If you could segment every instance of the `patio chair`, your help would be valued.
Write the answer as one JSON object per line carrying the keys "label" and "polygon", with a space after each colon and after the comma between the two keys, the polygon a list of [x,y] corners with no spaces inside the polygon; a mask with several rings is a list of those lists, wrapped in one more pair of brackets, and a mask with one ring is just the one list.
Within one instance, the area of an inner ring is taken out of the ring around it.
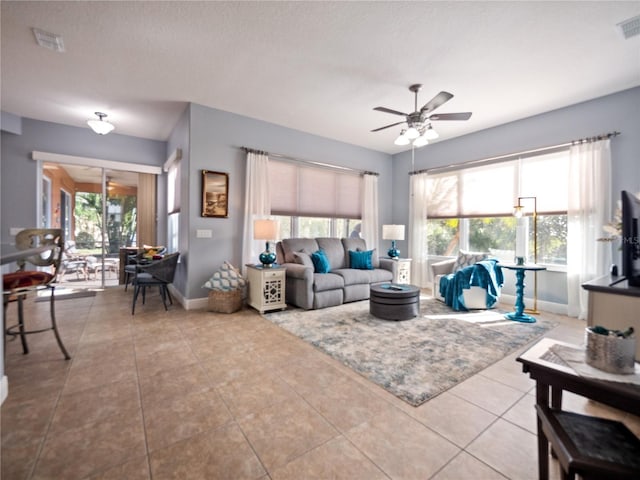
{"label": "patio chair", "polygon": [[147,265],[137,265],[138,270],[133,277],[132,283],[134,287],[134,291],[132,307],[132,315],[134,315],[136,302],[140,292],[142,292],[142,303],[145,304],[146,288],[149,287],[158,286],[165,310],[168,310],[166,299],[167,301],[167,297],[171,305],[173,304],[171,296],[167,287],[173,282],[179,256],[178,252],[168,255]]}
{"label": "patio chair", "polygon": [[75,272],[77,281],[81,279],[88,280],[87,260],[77,253],[76,245],[74,241],[66,241],[58,274],[58,282],[62,283],[66,274]]}
{"label": "patio chair", "polygon": [[[18,323],[10,327],[3,325],[4,335],[16,336],[20,337],[24,354],[28,354],[29,350],[26,339],[26,335],[44,332],[49,330],[53,331],[58,345],[66,360],[71,358],[63,343],[58,330],[55,314],[55,283],[61,263],[64,246],[62,229],[26,229],[19,232],[16,236],[16,248],[23,250],[44,245],[53,245],[52,249],[42,254],[17,261],[19,269],[15,272],[3,275],[3,297],[4,317],[6,322],[6,314],[8,303],[17,302],[18,308]],[[36,292],[50,289],[50,310],[51,326],[44,328],[26,331],[24,318],[23,303],[28,293]],[[26,262],[38,267],[50,267],[52,271],[32,270],[25,270]]]}

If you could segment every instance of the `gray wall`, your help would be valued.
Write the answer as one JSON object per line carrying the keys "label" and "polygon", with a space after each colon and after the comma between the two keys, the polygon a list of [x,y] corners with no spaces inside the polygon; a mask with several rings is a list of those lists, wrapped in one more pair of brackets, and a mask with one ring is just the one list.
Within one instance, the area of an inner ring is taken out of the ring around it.
{"label": "gray wall", "polygon": [[1,192],[2,202],[0,238],[3,243],[10,242],[9,227],[33,227],[37,225],[37,162],[32,160],[32,152],[37,151],[150,165],[161,166],[166,158],[166,143],[121,135],[113,133],[105,136],[100,136],[94,133],[88,128],[81,128],[23,118],[22,123],[22,134],[19,135],[2,131],[1,143],[2,166],[1,175]]}
{"label": "gray wall", "polygon": [[[438,142],[415,151],[415,170],[450,165],[537,148],[565,143],[572,140],[619,130],[622,134],[611,140],[613,173],[612,192],[614,203],[619,199],[621,190],[640,191],[640,86],[628,90],[546,113],[452,139]],[[393,208],[393,220],[397,223],[408,223],[409,207],[409,196],[401,194],[409,190],[409,177],[408,172],[412,170],[410,150],[393,156],[394,171],[393,186],[394,197]],[[539,275],[538,299],[560,303],[567,303],[566,277],[563,273],[545,272]],[[507,276],[504,293],[513,293],[513,279]]]}
{"label": "gray wall", "polygon": [[[389,155],[238,115],[198,105],[192,104],[190,110],[190,147],[188,173],[189,179],[188,229],[188,284],[186,294],[187,298],[205,297],[207,292],[200,287],[211,274],[226,260],[237,266],[241,261],[244,210],[246,154],[241,150],[243,146],[302,159],[327,163],[380,173],[379,181],[380,225],[391,221],[391,209],[392,165]],[[201,173],[203,169],[229,173],[229,218],[201,218]],[[203,239],[195,238],[196,229],[211,229],[214,237]]]}

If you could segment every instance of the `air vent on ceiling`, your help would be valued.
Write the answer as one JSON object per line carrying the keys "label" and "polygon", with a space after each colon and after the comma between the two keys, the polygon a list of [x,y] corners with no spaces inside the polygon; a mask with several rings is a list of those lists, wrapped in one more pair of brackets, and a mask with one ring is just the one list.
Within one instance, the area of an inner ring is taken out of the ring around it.
{"label": "air vent on ceiling", "polygon": [[640,15],[633,17],[617,24],[621,31],[625,39],[628,39],[635,36],[640,35]]}
{"label": "air vent on ceiling", "polygon": [[34,34],[38,45],[52,50],[61,53],[65,51],[64,44],[62,37],[59,35],[47,32],[37,28],[31,28]]}

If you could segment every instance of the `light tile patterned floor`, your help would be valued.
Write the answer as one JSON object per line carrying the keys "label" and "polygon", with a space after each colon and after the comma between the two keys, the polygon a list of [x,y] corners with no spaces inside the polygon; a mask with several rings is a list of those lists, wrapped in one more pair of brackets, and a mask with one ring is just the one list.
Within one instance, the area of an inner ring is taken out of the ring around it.
{"label": "light tile patterned floor", "polygon": [[[133,317],[130,313],[131,294],[120,287],[93,296],[56,302],[61,333],[73,359],[65,362],[50,332],[28,337],[32,353],[22,356],[18,340],[7,342],[6,363],[10,394],[2,407],[2,479],[225,479],[456,479],[537,479],[534,383],[522,372],[515,353],[419,407],[412,407],[247,309],[232,315],[182,310],[177,304],[165,312],[159,299],[151,294]],[[564,405],[571,409],[624,420],[639,435],[640,420],[568,394]],[[553,315],[559,324],[548,336],[576,343],[582,342],[584,324],[576,320]],[[38,320],[47,317],[48,303],[28,303],[27,317]],[[15,306],[8,309],[8,323],[15,317]],[[559,478],[557,464],[553,464],[552,478]]]}

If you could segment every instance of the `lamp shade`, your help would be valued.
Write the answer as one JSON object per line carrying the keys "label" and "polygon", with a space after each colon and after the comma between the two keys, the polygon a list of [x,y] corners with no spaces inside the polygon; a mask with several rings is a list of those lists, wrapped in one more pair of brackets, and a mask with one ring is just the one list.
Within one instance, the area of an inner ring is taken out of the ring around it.
{"label": "lamp shade", "polygon": [[405,225],[383,225],[383,230],[382,235],[384,240],[404,240],[405,236],[404,234],[405,229]]}
{"label": "lamp shade", "polygon": [[409,126],[409,127],[405,133],[405,135],[408,139],[413,140],[419,137],[420,136],[420,132],[414,127],[413,126]]}
{"label": "lamp shade", "polygon": [[423,135],[428,140],[434,140],[438,138],[439,134],[433,129],[431,125],[429,125]]}
{"label": "lamp shade", "polygon": [[410,141],[406,136],[405,134],[406,130],[402,130],[401,134],[398,136],[394,142],[395,145],[398,145],[402,146],[407,145],[411,142]]}
{"label": "lamp shade", "polygon": [[426,145],[428,144],[428,140],[424,134],[413,141],[413,146],[417,147],[421,147]]}
{"label": "lamp shade", "polygon": [[273,240],[277,238],[278,234],[278,222],[274,220],[254,220],[254,239],[259,240]]}

